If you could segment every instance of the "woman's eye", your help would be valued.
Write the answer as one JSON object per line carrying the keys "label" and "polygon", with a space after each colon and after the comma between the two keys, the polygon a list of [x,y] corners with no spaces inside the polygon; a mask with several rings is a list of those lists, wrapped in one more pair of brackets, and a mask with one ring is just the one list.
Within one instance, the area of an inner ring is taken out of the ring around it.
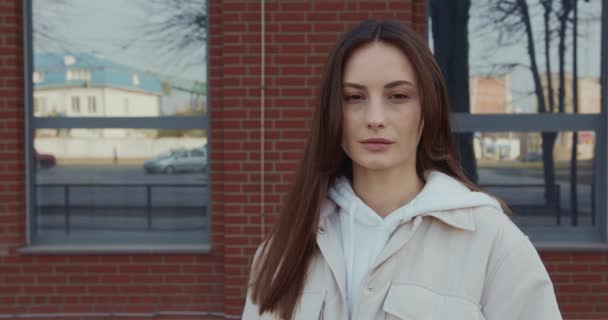
{"label": "woman's eye", "polygon": [[392,100],[402,101],[408,99],[409,97],[408,95],[399,93],[395,93],[397,94],[393,94],[390,98]]}
{"label": "woman's eye", "polygon": [[349,95],[346,95],[344,98],[345,101],[348,102],[358,102],[362,100],[363,98],[363,96],[358,94],[353,94]]}

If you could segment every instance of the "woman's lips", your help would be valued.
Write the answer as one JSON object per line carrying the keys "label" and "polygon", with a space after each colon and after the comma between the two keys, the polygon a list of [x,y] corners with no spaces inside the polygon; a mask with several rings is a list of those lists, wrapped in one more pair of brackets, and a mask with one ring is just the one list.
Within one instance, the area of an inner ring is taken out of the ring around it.
{"label": "woman's lips", "polygon": [[361,141],[361,142],[364,148],[369,151],[374,152],[379,152],[384,151],[390,147],[394,142],[384,139],[369,139]]}

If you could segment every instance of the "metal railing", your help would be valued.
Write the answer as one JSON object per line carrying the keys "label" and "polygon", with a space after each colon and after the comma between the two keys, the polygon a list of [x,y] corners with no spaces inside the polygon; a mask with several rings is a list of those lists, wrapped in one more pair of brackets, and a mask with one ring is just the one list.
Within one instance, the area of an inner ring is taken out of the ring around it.
{"label": "metal railing", "polygon": [[[561,188],[560,184],[554,184],[551,190],[554,199],[553,203],[545,203],[544,207],[553,208],[555,215],[557,226],[561,225],[562,212],[561,203]],[[530,188],[528,187],[545,189],[545,184],[480,184],[479,186],[483,188]],[[591,184],[591,221],[592,225],[595,225],[596,216],[595,215],[596,210],[595,197],[595,184]],[[578,225],[578,210],[570,210],[571,225],[575,226]],[[526,208],[531,206],[521,205],[514,205],[515,208]]]}
{"label": "metal railing", "polygon": [[[76,207],[71,204],[72,195],[71,192],[74,188],[145,188],[145,197],[146,229],[151,231],[153,226],[152,201],[152,188],[194,188],[207,189],[209,184],[97,184],[69,183],[46,183],[42,184],[36,184],[37,192],[42,188],[63,188],[63,193],[64,230],[67,235],[72,231],[72,208]],[[202,213],[202,217],[206,216],[209,204],[198,206],[154,206],[154,208],[196,208],[200,209]],[[47,207],[44,205],[36,204],[36,213],[39,217],[42,208]],[[91,205],[96,208],[103,207],[111,208],[117,206],[106,205],[102,206],[96,205]]]}

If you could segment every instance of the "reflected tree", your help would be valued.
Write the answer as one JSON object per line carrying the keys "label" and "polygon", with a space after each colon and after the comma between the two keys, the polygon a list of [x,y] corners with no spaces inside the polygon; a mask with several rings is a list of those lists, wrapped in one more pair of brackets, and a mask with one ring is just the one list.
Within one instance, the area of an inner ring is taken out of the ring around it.
{"label": "reflected tree", "polygon": [[[447,87],[452,107],[454,112],[468,113],[470,109],[469,84],[468,31],[470,0],[430,0],[430,12],[432,23],[433,44],[435,57],[442,70],[447,83]],[[477,169],[473,146],[473,133],[468,132],[456,134],[460,160],[469,178],[474,182],[478,181]]]}
{"label": "reflected tree", "polygon": [[206,55],[205,48],[208,36],[207,25],[208,20],[206,4],[205,0],[146,0],[139,2],[143,11],[147,13],[147,19],[140,27],[135,38],[124,44],[123,48],[127,49],[139,41],[147,41],[153,44],[169,58],[167,62],[187,67],[191,65],[199,65],[205,61]]}
{"label": "reflected tree", "polygon": [[[569,24],[573,23],[572,12],[576,5],[576,0],[546,0],[540,0],[539,3],[542,9],[543,29],[541,33],[543,36],[540,41],[536,40],[529,5],[526,0],[492,0],[487,17],[490,26],[503,37],[514,39],[524,38],[526,43],[529,68],[534,84],[534,94],[537,103],[538,113],[566,113],[566,100],[565,91],[567,86],[565,73],[566,65],[565,55],[568,48],[566,40]],[[559,198],[555,175],[555,164],[553,152],[558,132],[542,132],[542,151],[545,186],[545,199],[548,204],[558,204]],[[552,40],[557,38],[558,71],[557,104],[555,100],[555,89],[551,72],[552,68]],[[541,42],[544,48],[545,74],[544,85],[538,60],[537,49],[534,45]],[[576,206],[576,177],[571,179],[571,203],[574,209]],[[571,167],[576,169],[576,131],[573,135],[573,154]],[[573,107],[573,112],[577,112],[577,98],[574,96]],[[572,85],[576,88],[577,76],[573,74]],[[572,53],[576,55],[576,43],[574,40]],[[576,59],[574,59],[573,70],[576,70]],[[576,171],[571,169],[571,175],[576,176]]]}
{"label": "reflected tree", "polygon": [[[572,137],[571,161],[570,168],[570,200],[572,211],[571,215],[573,218],[572,225],[578,225],[578,214],[577,169],[578,165],[577,161],[578,149],[578,132],[574,130]],[[572,46],[576,50],[572,50],[573,58],[573,81],[572,85],[573,99],[573,113],[578,113],[578,65],[577,52],[578,44],[577,46],[578,24],[578,13],[577,9],[578,5],[578,0],[572,0],[572,10],[573,14],[572,25],[573,34],[572,41]]]}
{"label": "reflected tree", "polygon": [[64,11],[68,6],[67,0],[56,0],[52,1],[46,0],[34,0],[32,3],[32,11],[33,15],[32,22],[32,35],[34,45],[44,51],[51,51],[52,49],[69,47],[68,40],[56,31],[58,23],[62,23],[66,19]]}

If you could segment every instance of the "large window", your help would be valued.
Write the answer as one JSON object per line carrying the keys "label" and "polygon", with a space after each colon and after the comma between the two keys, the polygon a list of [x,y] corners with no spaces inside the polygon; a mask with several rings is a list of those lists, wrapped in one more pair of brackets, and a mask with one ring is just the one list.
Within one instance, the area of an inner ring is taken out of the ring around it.
{"label": "large window", "polygon": [[447,79],[461,160],[469,176],[488,191],[504,199],[513,210],[515,222],[537,243],[560,242],[606,242],[607,198],[606,116],[607,34],[608,21],[602,1],[568,0],[457,0],[453,1],[429,0],[429,41]]}
{"label": "large window", "polygon": [[28,181],[28,247],[23,251],[74,250],[129,251],[178,250],[205,251],[209,249],[210,233],[209,146],[207,98],[207,13],[205,0],[136,0],[130,1],[30,0],[26,2],[27,49]]}

